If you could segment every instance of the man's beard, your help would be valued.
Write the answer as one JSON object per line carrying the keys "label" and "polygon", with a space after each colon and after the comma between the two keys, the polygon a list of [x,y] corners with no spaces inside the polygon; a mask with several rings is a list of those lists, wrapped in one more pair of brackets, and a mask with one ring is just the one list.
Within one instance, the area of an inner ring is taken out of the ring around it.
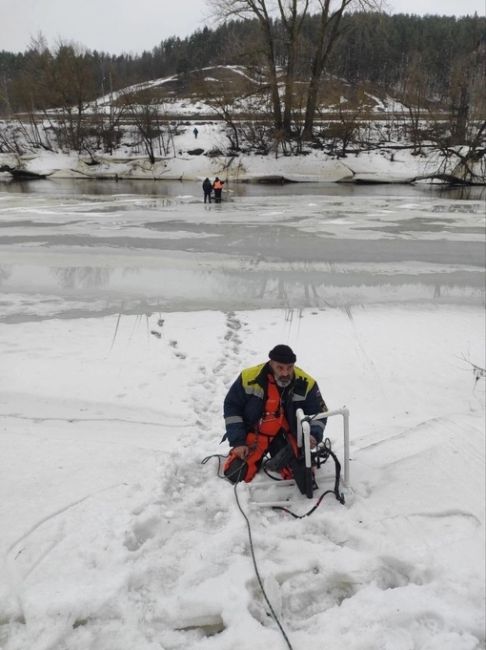
{"label": "man's beard", "polygon": [[292,379],[292,377],[277,378],[276,376],[275,380],[276,384],[280,387],[286,387],[291,383]]}

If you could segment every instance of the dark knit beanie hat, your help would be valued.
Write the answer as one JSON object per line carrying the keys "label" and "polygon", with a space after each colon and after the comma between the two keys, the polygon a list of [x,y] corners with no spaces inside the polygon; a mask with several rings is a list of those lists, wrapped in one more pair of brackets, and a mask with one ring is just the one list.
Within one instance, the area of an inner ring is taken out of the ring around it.
{"label": "dark knit beanie hat", "polygon": [[269,358],[274,361],[285,364],[294,364],[296,361],[296,356],[290,347],[284,344],[279,344],[274,347],[269,353]]}

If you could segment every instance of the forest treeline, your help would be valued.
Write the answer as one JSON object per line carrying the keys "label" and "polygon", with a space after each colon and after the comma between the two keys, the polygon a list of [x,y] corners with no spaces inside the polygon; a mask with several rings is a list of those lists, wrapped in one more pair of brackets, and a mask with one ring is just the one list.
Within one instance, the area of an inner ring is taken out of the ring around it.
{"label": "forest treeline", "polygon": [[[204,28],[185,38],[171,37],[139,55],[131,54],[112,55],[106,52],[90,51],[76,44],[61,42],[51,49],[41,37],[22,53],[0,52],[0,115],[6,116],[21,111],[44,110],[48,108],[87,101],[132,84],[175,74],[182,75],[192,70],[215,65],[243,65],[255,70],[264,68],[262,35],[256,20],[229,21],[213,29]],[[457,80],[469,75],[479,76],[480,84],[486,80],[486,18],[475,16],[458,18],[442,16],[389,15],[373,12],[344,14],[340,27],[340,32],[326,66],[326,72],[353,83],[371,82],[398,97],[406,95],[412,85],[420,83],[422,93],[445,108],[453,101]],[[316,17],[308,16],[302,28],[301,45],[296,63],[296,76],[307,76],[318,28]],[[275,22],[276,63],[286,66],[285,32],[278,38],[280,26]]]}

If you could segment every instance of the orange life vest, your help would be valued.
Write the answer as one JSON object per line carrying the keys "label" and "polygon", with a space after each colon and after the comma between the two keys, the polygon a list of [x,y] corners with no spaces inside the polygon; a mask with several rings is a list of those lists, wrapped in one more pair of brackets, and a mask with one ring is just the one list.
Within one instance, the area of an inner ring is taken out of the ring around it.
{"label": "orange life vest", "polygon": [[223,188],[223,184],[222,182],[218,180],[213,183],[213,189],[218,190]]}
{"label": "orange life vest", "polygon": [[279,390],[272,375],[268,375],[267,398],[264,407],[264,412],[258,424],[258,432],[267,436],[272,437],[276,435],[283,429],[288,432],[289,426],[284,411]]}

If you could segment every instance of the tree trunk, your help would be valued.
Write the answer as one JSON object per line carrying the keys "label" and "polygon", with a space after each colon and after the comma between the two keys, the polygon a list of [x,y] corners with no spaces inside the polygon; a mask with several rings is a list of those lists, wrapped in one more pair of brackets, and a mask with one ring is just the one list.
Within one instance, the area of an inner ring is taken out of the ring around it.
{"label": "tree trunk", "polygon": [[338,30],[341,19],[346,7],[350,4],[351,0],[342,0],[338,9],[329,17],[330,0],[325,0],[321,6],[321,10],[318,39],[311,69],[311,74],[309,82],[306,106],[303,135],[304,139],[311,140],[313,136],[314,121],[317,107],[322,75],[328,58],[338,34]]}
{"label": "tree trunk", "polygon": [[278,131],[282,130],[282,117],[281,102],[278,87],[278,79],[275,58],[275,51],[270,18],[267,15],[263,16],[258,16],[265,41],[265,48],[269,77],[270,90],[275,129]]}
{"label": "tree trunk", "polygon": [[455,124],[453,124],[452,134],[453,138],[452,143],[458,145],[462,145],[466,143],[466,134],[469,111],[469,95],[468,90],[465,84],[460,86],[459,97],[459,102],[457,108],[453,106],[453,110],[456,114]]}
{"label": "tree trunk", "polygon": [[280,18],[287,35],[287,42],[286,46],[287,60],[285,83],[283,126],[284,133],[287,137],[291,137],[292,127],[292,115],[294,103],[295,70],[298,46],[301,29],[308,10],[308,1],[304,2],[300,18],[299,13],[298,0],[293,0],[292,4],[289,8],[289,15],[287,15],[281,1],[279,0]]}
{"label": "tree trunk", "polygon": [[286,136],[291,136],[291,131],[292,113],[294,97],[294,85],[295,63],[295,42],[290,42],[288,50],[288,59],[286,72],[285,87],[284,104],[283,125],[282,123],[283,130]]}

